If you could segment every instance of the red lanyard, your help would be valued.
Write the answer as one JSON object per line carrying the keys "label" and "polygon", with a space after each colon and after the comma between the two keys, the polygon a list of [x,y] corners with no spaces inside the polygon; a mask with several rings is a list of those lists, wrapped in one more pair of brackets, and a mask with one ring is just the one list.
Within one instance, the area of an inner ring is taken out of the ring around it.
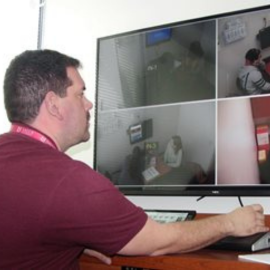
{"label": "red lanyard", "polygon": [[54,149],[58,149],[57,148],[54,142],[53,142],[48,138],[44,135],[37,131],[31,128],[28,128],[28,127],[16,124],[12,124],[11,128],[11,132],[22,134],[30,137],[41,142],[50,146],[54,148]]}

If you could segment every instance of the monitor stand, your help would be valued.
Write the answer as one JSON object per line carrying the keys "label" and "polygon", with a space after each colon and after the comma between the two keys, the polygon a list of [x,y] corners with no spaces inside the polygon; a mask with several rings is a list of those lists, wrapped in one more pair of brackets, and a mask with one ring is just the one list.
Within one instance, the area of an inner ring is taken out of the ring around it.
{"label": "monitor stand", "polygon": [[268,233],[258,233],[250,236],[244,237],[227,237],[211,245],[210,248],[215,249],[233,250],[242,251],[246,251],[253,252],[270,248],[270,232],[266,232]]}

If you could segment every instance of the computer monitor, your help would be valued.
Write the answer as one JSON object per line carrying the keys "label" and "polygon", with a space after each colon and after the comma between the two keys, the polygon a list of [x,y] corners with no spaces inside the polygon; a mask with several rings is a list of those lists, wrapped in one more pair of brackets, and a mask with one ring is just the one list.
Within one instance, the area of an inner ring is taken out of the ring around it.
{"label": "computer monitor", "polygon": [[[270,194],[270,161],[269,150],[270,100],[269,94],[253,96],[243,95],[237,87],[236,80],[240,67],[244,65],[246,52],[251,48],[260,46],[256,37],[264,19],[269,17],[270,5],[255,9],[243,10],[227,14],[222,14],[143,29],[100,38],[97,40],[96,125],[94,166],[100,173],[111,176],[111,180],[124,194],[151,195],[234,195],[261,196]],[[144,145],[159,146],[150,156]],[[122,177],[123,171],[130,173],[128,183]],[[270,55],[270,50],[263,49],[263,57]],[[162,38],[148,38],[162,32]],[[131,179],[132,175],[136,175],[136,179]]]}

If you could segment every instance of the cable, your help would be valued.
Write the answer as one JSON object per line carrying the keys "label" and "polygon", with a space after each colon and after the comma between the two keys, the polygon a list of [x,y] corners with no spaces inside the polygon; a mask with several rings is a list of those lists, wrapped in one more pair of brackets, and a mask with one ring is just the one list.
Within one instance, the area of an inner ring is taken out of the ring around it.
{"label": "cable", "polygon": [[[244,207],[244,205],[240,196],[238,196],[238,199],[241,207]],[[201,196],[196,199],[197,202],[201,200],[207,196]]]}
{"label": "cable", "polygon": [[241,207],[244,207],[244,205],[240,196],[238,196],[238,199]]}
{"label": "cable", "polygon": [[195,200],[198,201],[202,200],[205,196],[200,196],[200,197]]}

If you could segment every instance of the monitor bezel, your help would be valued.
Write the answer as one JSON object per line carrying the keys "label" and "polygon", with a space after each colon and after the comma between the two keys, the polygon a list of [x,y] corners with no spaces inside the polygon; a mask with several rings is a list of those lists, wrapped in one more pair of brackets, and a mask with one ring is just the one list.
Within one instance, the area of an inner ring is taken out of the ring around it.
{"label": "monitor bezel", "polygon": [[[130,196],[198,196],[202,197],[209,196],[246,196],[251,197],[266,196],[270,196],[270,185],[265,184],[251,185],[235,185],[207,185],[167,186],[128,186],[116,186],[117,189],[125,195]],[[153,27],[143,28],[126,32],[119,33],[103,37],[97,38],[96,69],[96,88],[95,99],[98,100],[98,73],[99,63],[98,59],[100,42],[105,39],[120,37],[124,35],[130,35],[139,33],[145,31],[151,31],[163,28],[168,28],[176,26],[181,26],[181,24],[195,23],[200,21],[204,21],[239,15],[246,13],[266,10],[270,9],[270,5],[265,5],[260,7],[244,9],[224,13],[209,15],[211,16],[198,17],[187,20],[181,20],[176,22],[154,26]],[[96,139],[98,135],[97,129],[95,129],[94,156],[94,169],[97,170],[97,158]],[[96,102],[95,111],[95,126],[97,126],[98,118],[98,102]]]}

